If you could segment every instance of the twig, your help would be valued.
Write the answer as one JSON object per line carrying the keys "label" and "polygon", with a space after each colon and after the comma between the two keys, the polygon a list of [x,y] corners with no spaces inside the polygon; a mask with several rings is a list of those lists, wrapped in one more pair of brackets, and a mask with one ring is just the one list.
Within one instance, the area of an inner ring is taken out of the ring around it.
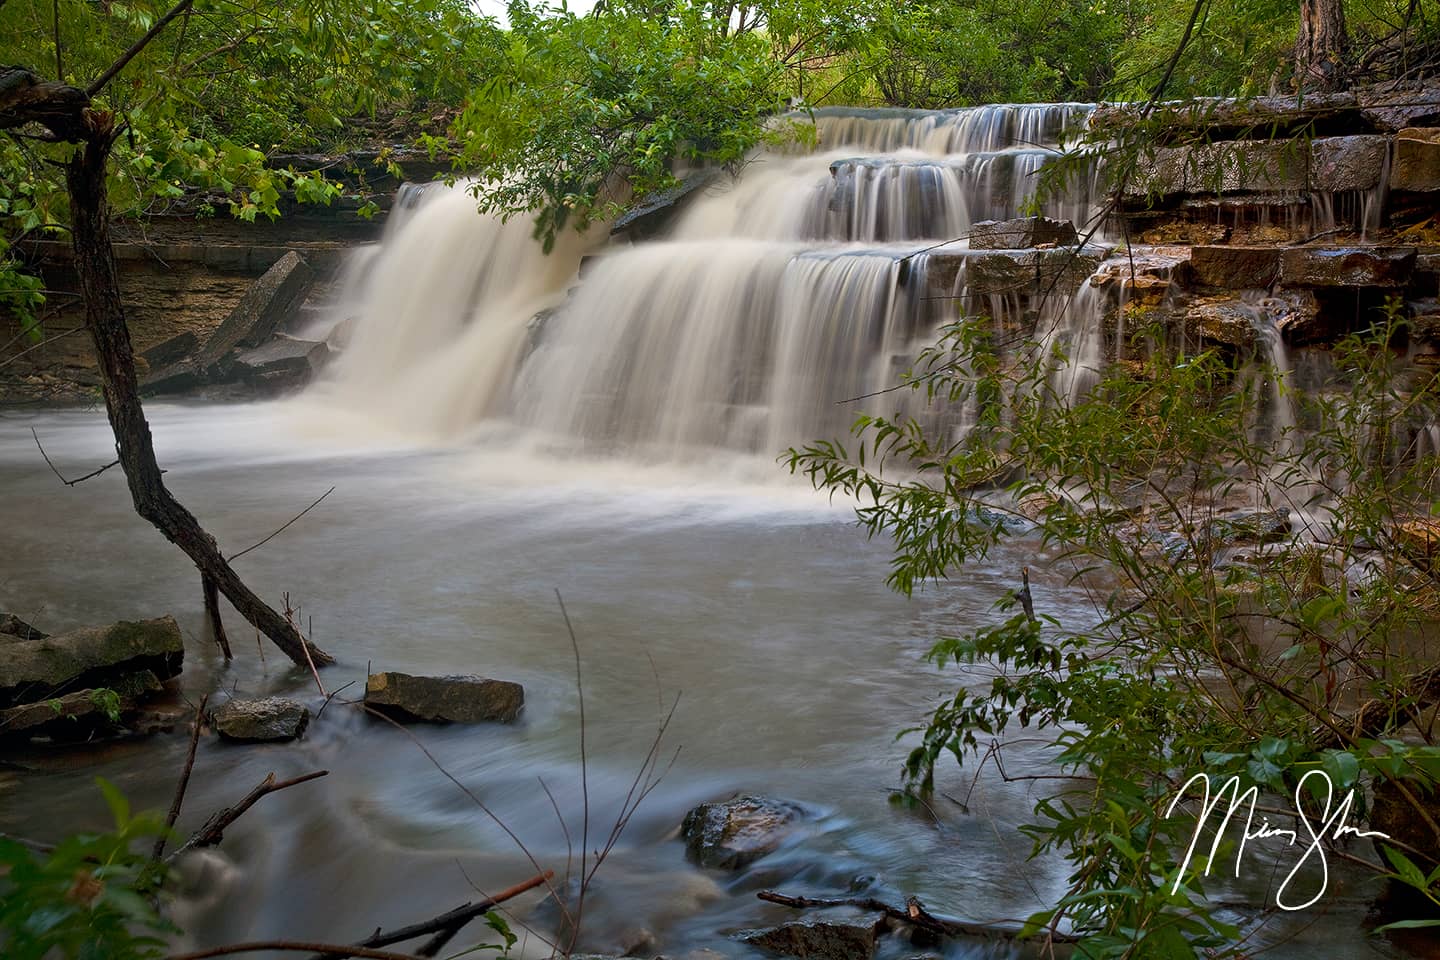
{"label": "twig", "polygon": [[159,861],[163,855],[168,837],[178,819],[195,761],[198,744],[203,724],[204,712],[209,696],[208,692],[201,699],[197,707],[186,759],[165,823],[165,829],[156,840],[152,853],[152,860]]}
{"label": "twig", "polygon": [[287,780],[277,782],[273,771],[236,805],[224,808],[212,815],[208,821],[179,848],[168,857],[166,862],[172,862],[181,854],[191,849],[217,845],[223,838],[223,832],[252,806],[266,795],[329,775],[327,770],[320,770]]}
{"label": "twig", "polygon": [[313,502],[306,508],[283,525],[260,541],[226,558],[228,562],[232,562],[267,543],[297,521],[303,517],[333,492],[337,488],[333,486]]}
{"label": "twig", "polygon": [[55,475],[67,486],[73,486],[92,478],[119,464],[118,459],[92,472],[73,480],[66,479],[58,470],[45,452],[34,427],[31,427],[32,435],[45,461]]}
{"label": "twig", "polygon": [[351,680],[325,696],[325,701],[317,712],[315,718],[317,723],[326,708],[337,695],[356,683],[358,680]]}
{"label": "twig", "polygon": [[213,578],[206,574],[202,573],[202,589],[204,608],[211,627],[214,638],[222,653],[225,661],[231,661],[233,657],[225,630],[219,606],[218,588]]}
{"label": "twig", "polygon": [[171,955],[165,960],[203,960],[207,958],[268,950],[299,952],[329,951],[329,956],[370,958],[374,960],[418,960],[414,955],[351,946],[335,945],[318,942],[283,940],[273,940],[242,943],[188,953]]}
{"label": "twig", "polygon": [[582,815],[580,871],[582,880],[577,901],[571,938],[565,953],[572,953],[583,916],[584,904],[588,878],[586,867],[588,854],[589,816],[586,723],[580,652],[576,635],[559,591],[556,587],[555,593],[565,624],[574,655],[579,717],[579,742],[581,773]]}

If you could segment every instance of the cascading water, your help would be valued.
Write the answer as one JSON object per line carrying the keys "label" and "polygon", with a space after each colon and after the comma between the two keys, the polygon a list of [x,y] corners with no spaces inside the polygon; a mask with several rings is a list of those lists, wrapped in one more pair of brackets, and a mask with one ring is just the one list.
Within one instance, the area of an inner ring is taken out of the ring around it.
{"label": "cascading water", "polygon": [[[489,417],[509,420],[562,447],[673,459],[713,448],[770,454],[817,437],[843,435],[855,411],[837,402],[894,386],[942,321],[973,300],[963,267],[972,223],[1031,213],[1040,171],[1089,114],[1085,104],[988,107],[948,112],[821,110],[789,120],[813,125],[812,152],[762,152],[751,159],[740,178],[699,196],[663,240],[607,251],[574,282],[585,240],[568,236],[562,249],[545,258],[520,224],[476,215],[470,194],[434,186],[410,195],[350,302],[362,305],[351,347],[318,393],[433,434],[455,433]],[[1095,178],[1045,200],[1037,211],[1083,224],[1093,216]],[[1026,307],[1018,297],[992,296],[986,305],[994,317]],[[947,261],[954,285],[936,280],[936,259]],[[892,411],[905,400],[894,394],[885,401]],[[1058,317],[1064,306],[1041,306]]]}

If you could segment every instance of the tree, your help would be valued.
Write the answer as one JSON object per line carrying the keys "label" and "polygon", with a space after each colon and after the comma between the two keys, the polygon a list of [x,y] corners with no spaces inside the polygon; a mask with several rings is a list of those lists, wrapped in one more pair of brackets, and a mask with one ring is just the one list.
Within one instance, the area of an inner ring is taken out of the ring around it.
{"label": "tree", "polygon": [[1343,68],[1348,45],[1343,0],[1300,0],[1300,22],[1295,48],[1296,83],[1302,89],[1324,92],[1340,89],[1345,83]]}

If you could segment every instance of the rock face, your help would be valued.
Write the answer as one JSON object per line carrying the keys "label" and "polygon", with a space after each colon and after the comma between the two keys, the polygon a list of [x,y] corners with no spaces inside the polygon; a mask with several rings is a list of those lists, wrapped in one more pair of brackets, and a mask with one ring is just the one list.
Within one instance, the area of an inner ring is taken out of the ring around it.
{"label": "rock face", "polygon": [[1366,287],[1401,288],[1409,281],[1416,265],[1417,251],[1412,247],[1341,247],[1337,248],[1293,247],[1284,250],[1281,257],[1281,282],[1288,286],[1315,287]]}
{"label": "rock face", "polygon": [[277,338],[264,345],[241,353],[235,359],[235,371],[239,377],[255,386],[271,390],[302,385],[309,382],[329,358],[331,352],[327,343],[285,338]]}
{"label": "rock face", "polygon": [[659,191],[617,219],[610,231],[612,236],[623,235],[636,240],[649,238],[664,230],[683,207],[696,193],[705,189],[717,181],[721,172],[717,169],[698,170],[687,176],[678,184],[667,190]]}
{"label": "rock face", "polygon": [[1235,289],[1268,289],[1278,280],[1280,271],[1280,250],[1274,247],[1226,246],[1194,246],[1191,252],[1191,268],[1196,282],[1202,286]]}
{"label": "rock face", "polygon": [[364,701],[367,706],[400,720],[408,721],[473,723],[491,721],[510,723],[518,717],[524,702],[523,687],[518,683],[470,676],[420,677],[397,672],[383,672],[370,675],[367,679]]}
{"label": "rock face", "polygon": [[1440,190],[1440,128],[1407,128],[1396,134],[1394,161],[1391,169],[1390,186],[1395,190],[1418,192],[1428,192]]}
{"label": "rock face", "polygon": [[721,869],[739,869],[775,851],[798,829],[807,814],[803,808],[792,802],[753,796],[742,796],[726,801],[701,804],[687,814],[681,826],[681,836],[686,842],[688,855],[699,865]]}
{"label": "rock face", "polygon": [[959,276],[964,275],[968,292],[975,295],[1031,295],[1045,293],[1063,297],[1077,290],[1104,260],[1104,248],[1088,246],[1082,250],[1063,248],[1016,251],[977,251],[942,249],[928,254],[924,257],[927,287],[936,295],[953,293]]}
{"label": "rock face", "polygon": [[869,960],[874,955],[878,938],[884,923],[883,915],[874,914],[847,919],[815,918],[789,922],[775,928],[749,934],[743,937],[745,942],[764,950],[785,956],[818,960]]}
{"label": "rock face", "polygon": [[969,238],[971,250],[1006,250],[1034,248],[1043,244],[1052,244],[1058,246],[1074,246],[1077,242],[1077,235],[1072,222],[1042,217],[1026,217],[1002,221],[982,221],[972,225]]}
{"label": "rock face", "polygon": [[297,251],[290,251],[282,257],[253,284],[226,319],[197,353],[196,361],[203,372],[224,363],[234,349],[245,347],[258,347],[270,338],[281,324],[294,310],[313,282],[313,274],[303,257]]}
{"label": "rock face", "polygon": [[108,626],[82,629],[54,636],[6,643],[0,661],[0,708],[51,698],[58,693],[98,687],[113,687],[121,677],[149,670],[161,682],[178,674],[183,662],[183,639],[174,618],[168,617],[138,622],[123,621]]}
{"label": "rock face", "polygon": [[213,712],[212,719],[219,734],[226,739],[239,742],[279,742],[298,739],[307,727],[311,714],[307,707],[295,700],[278,697],[255,699],[232,699]]}
{"label": "rock face", "polygon": [[1256,325],[1259,320],[1258,312],[1252,304],[1232,299],[1215,302],[1201,303],[1191,307],[1186,316],[1187,325],[1196,331],[1203,339],[1241,349],[1248,348],[1255,344],[1258,334]]}

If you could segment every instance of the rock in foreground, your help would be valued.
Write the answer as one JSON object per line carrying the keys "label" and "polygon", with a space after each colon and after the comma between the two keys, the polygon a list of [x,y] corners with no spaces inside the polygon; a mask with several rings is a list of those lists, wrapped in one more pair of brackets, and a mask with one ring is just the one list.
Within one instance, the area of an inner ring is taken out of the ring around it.
{"label": "rock in foreground", "polygon": [[28,703],[87,688],[113,687],[124,677],[148,670],[161,682],[179,674],[183,661],[183,638],[175,620],[168,616],[148,621],[121,621],[108,626],[86,628],[58,635],[26,640],[14,639],[4,644],[4,655],[0,659],[0,708]]}
{"label": "rock in foreground", "polygon": [[307,727],[311,714],[307,707],[295,700],[278,697],[253,699],[232,699],[213,712],[212,718],[218,732],[225,739],[240,742],[283,742],[299,738]]}
{"label": "rock in foreground", "polygon": [[524,697],[523,687],[516,683],[473,676],[420,677],[398,672],[383,672],[370,675],[367,679],[364,701],[366,706],[402,721],[474,723],[492,721],[506,723],[514,721],[523,707]]}
{"label": "rock in foreground", "polygon": [[703,866],[724,869],[740,869],[778,849],[798,828],[806,813],[803,808],[792,802],[753,796],[743,796],[726,801],[701,804],[689,812],[682,823],[681,832],[691,859]]}
{"label": "rock in foreground", "polygon": [[770,952],[786,956],[819,960],[869,960],[874,955],[878,938],[884,919],[880,914],[844,919],[811,919],[789,922],[775,928],[750,934],[744,937],[745,942]]}

